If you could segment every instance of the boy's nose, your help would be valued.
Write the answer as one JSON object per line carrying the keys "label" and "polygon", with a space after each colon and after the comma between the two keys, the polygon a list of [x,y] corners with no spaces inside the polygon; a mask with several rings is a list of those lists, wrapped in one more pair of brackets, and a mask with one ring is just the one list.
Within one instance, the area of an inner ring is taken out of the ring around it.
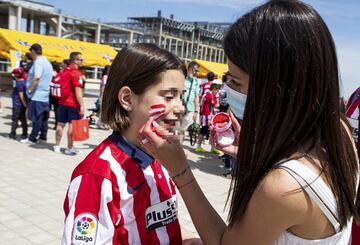
{"label": "boy's nose", "polygon": [[180,117],[184,115],[185,111],[185,108],[181,100],[176,104],[176,106],[174,108],[174,114],[179,115]]}

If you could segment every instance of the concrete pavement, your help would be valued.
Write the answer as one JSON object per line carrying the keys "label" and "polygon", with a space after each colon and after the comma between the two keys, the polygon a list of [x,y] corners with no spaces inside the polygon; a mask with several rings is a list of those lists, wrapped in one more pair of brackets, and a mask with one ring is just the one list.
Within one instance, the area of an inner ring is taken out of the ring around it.
{"label": "concrete pavement", "polygon": [[[6,137],[10,131],[11,119],[11,99],[7,97],[2,97],[3,111],[0,115],[0,240],[2,245],[54,244],[60,244],[63,227],[64,213],[62,207],[71,174],[76,165],[98,144],[109,135],[110,131],[95,129],[90,130],[90,139],[81,143],[77,143],[76,147],[82,151],[82,155],[72,156],[52,152],[55,135],[55,130],[49,129],[48,135],[48,142],[29,146]],[[227,196],[230,180],[221,176],[224,170],[218,166],[222,165],[215,155],[209,153],[201,154],[196,153],[186,140],[184,147],[192,168],[197,179],[209,200],[225,221],[227,212],[224,213],[224,207]],[[186,231],[196,234],[195,229],[191,222],[190,217],[180,196],[179,197],[179,215],[181,224]],[[93,108],[95,98],[85,98],[86,108]],[[53,128],[53,114],[51,113],[49,128]],[[62,141],[63,150],[66,145],[66,136]],[[19,135],[22,129],[18,128]],[[209,145],[204,147],[209,149]]]}

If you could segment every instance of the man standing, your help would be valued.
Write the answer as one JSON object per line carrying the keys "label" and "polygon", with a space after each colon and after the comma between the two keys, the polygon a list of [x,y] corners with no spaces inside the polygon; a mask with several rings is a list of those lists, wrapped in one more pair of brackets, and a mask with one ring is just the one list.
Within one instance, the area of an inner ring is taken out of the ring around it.
{"label": "man standing", "polygon": [[72,52],[70,55],[70,65],[65,68],[63,72],[68,74],[62,76],[65,81],[61,81],[61,83],[65,83],[69,86],[66,86],[68,90],[67,93],[68,94],[66,98],[62,98],[59,100],[58,115],[58,123],[56,129],[56,145],[54,145],[54,151],[60,153],[60,144],[65,124],[69,122],[69,126],[67,134],[68,142],[68,147],[65,151],[65,154],[70,155],[75,155],[79,152],[73,147],[72,132],[72,126],[71,121],[81,119],[84,115],[84,107],[82,91],[83,83],[82,79],[82,75],[79,69],[83,62],[82,54],[79,52]]}
{"label": "man standing", "polygon": [[200,89],[198,80],[197,80],[196,76],[199,71],[199,64],[195,62],[190,62],[188,66],[188,71],[186,79],[185,78],[183,99],[185,108],[185,114],[181,120],[178,128],[181,144],[183,141],[185,132],[192,123],[196,122],[198,118],[199,108],[199,89]]}
{"label": "man standing", "polygon": [[32,123],[32,131],[29,138],[21,140],[22,143],[33,144],[37,142],[37,138],[39,135],[39,139],[45,141],[47,140],[48,121],[49,105],[49,99],[50,85],[52,78],[52,66],[46,57],[42,56],[42,47],[38,44],[33,44],[30,48],[31,55],[33,59],[34,63],[29,72],[26,86],[27,88],[27,95],[29,99],[28,108],[28,117]]}

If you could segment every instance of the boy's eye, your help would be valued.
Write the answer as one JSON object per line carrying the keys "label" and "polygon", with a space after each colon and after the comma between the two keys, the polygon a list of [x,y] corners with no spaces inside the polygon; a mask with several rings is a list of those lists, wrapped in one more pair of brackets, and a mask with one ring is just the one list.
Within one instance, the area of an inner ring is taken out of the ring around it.
{"label": "boy's eye", "polygon": [[172,100],[174,97],[172,96],[165,96],[165,99],[168,101]]}

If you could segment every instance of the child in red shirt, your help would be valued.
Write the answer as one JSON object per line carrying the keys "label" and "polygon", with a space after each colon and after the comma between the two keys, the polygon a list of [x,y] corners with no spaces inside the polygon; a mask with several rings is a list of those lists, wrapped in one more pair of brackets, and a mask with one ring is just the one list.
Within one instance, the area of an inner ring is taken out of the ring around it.
{"label": "child in red shirt", "polygon": [[[212,116],[215,114],[214,111],[217,104],[217,95],[220,89],[221,85],[219,84],[212,83],[209,90],[207,90],[201,99],[200,120],[201,129],[200,130],[200,134],[199,136],[197,148],[194,150],[197,152],[205,152],[205,151],[201,146],[202,143],[205,137],[209,139],[209,127]],[[213,151],[214,153],[219,154],[219,152],[214,150]]]}

